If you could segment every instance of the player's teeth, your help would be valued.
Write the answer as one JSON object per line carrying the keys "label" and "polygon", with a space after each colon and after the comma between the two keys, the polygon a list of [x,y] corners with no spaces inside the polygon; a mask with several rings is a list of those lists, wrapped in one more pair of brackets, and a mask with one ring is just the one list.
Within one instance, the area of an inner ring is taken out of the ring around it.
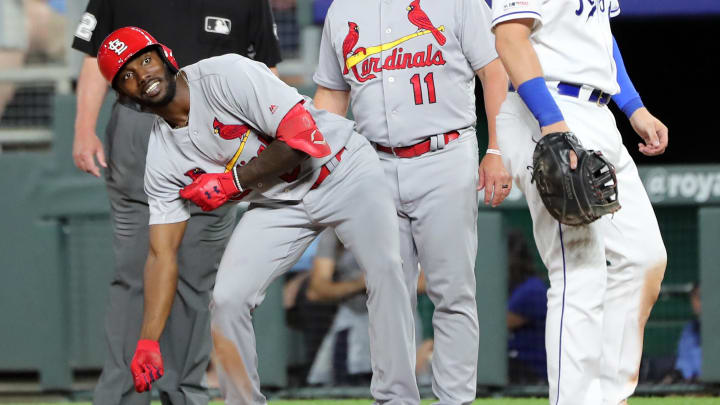
{"label": "player's teeth", "polygon": [[146,94],[148,94],[152,92],[159,84],[159,82],[154,82],[154,83],[150,85],[146,91]]}

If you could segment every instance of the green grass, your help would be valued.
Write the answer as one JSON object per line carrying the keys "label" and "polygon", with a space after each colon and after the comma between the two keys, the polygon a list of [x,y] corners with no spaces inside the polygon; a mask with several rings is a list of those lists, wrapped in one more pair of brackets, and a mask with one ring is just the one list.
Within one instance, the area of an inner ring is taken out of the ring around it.
{"label": "green grass", "polygon": [[[634,398],[629,401],[629,405],[711,405],[720,403],[720,399],[716,397],[655,397],[651,398]],[[369,405],[373,402],[368,399],[359,399],[357,400],[287,400],[269,401],[269,405]],[[472,403],[478,405],[548,405],[547,399],[541,398],[502,398],[500,399],[480,399]],[[90,405],[90,402],[80,402],[28,403],[18,404],[4,403],[0,398],[0,403],[8,405],[57,405],[62,403],[76,405]],[[426,405],[432,404],[433,400],[424,400],[421,404]],[[209,405],[223,405],[222,401],[214,401]],[[160,405],[160,402],[153,402],[153,405]]]}
{"label": "green grass", "polygon": [[[719,398],[665,397],[658,397],[656,398],[639,398],[630,400],[628,405],[705,405],[718,404]],[[306,401],[296,400],[294,401],[270,401],[268,405],[368,405],[372,404],[370,400],[338,400],[334,401],[330,400],[308,400]],[[542,398],[515,398],[513,399],[506,398],[502,399],[479,399],[472,404],[483,405],[547,405],[549,400]],[[432,400],[427,400],[422,402],[423,405],[428,405],[432,403]],[[218,402],[211,405],[222,405],[222,403]]]}
{"label": "green grass", "polygon": [[[658,397],[656,398],[639,398],[630,400],[628,405],[705,405],[718,404],[719,398],[665,397]],[[296,400],[292,401],[270,401],[268,405],[369,405],[373,402],[369,400]],[[472,404],[481,405],[547,405],[549,400],[542,398],[504,398],[499,399],[479,399]],[[433,400],[426,400],[421,403],[427,405],[431,404]],[[221,401],[211,405],[222,405]]]}

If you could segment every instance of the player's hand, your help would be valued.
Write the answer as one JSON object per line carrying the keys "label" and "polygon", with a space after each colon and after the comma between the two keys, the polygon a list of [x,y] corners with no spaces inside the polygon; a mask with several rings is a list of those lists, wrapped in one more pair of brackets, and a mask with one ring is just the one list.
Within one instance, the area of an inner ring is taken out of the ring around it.
{"label": "player's hand", "polygon": [[131,362],[130,367],[136,391],[141,392],[150,391],[152,383],[159,379],[164,373],[163,361],[158,342],[153,340],[142,339],[138,341],[135,353]]}
{"label": "player's hand", "polygon": [[[108,168],[107,167],[103,146],[101,141],[93,131],[81,131],[77,130],[74,138],[72,154],[75,165],[81,170],[100,178],[100,171],[98,164],[104,168]],[[95,159],[97,159],[97,165]]]}
{"label": "player's hand", "polygon": [[483,158],[478,169],[479,177],[477,188],[478,191],[485,189],[484,204],[491,204],[492,208],[498,206],[509,194],[512,188],[512,179],[510,175],[503,165],[501,156],[494,154],[486,154]]}
{"label": "player's hand", "polygon": [[[564,120],[547,126],[541,127],[541,137],[551,133],[560,132],[572,132],[569,128]],[[577,166],[577,156],[574,151],[570,150],[568,153],[569,161],[571,170],[575,170]]]}
{"label": "player's hand", "polygon": [[654,156],[663,154],[668,144],[668,128],[659,120],[651,114],[644,106],[634,111],[630,118],[630,123],[637,134],[643,139],[644,143],[639,143],[638,146],[640,152],[647,156]]}
{"label": "player's hand", "polygon": [[208,173],[200,175],[193,183],[180,190],[180,197],[191,201],[197,205],[204,211],[211,211],[221,206],[240,191],[235,185],[232,172],[225,173]]}

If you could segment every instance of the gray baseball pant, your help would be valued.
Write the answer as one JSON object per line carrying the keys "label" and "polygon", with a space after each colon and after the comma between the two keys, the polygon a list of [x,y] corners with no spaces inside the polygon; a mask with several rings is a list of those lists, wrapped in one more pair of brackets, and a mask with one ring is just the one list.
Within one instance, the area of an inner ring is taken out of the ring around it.
{"label": "gray baseball pant", "polygon": [[475,277],[474,270],[477,251],[477,223],[478,201],[476,186],[478,179],[478,148],[474,128],[461,131],[461,137],[440,148],[415,158],[399,158],[383,152],[378,153],[393,194],[400,226],[401,252],[406,283],[415,309],[418,274],[418,261],[426,276],[428,295],[435,307],[433,316],[434,344],[432,361],[433,391],[443,405],[469,404],[476,398],[479,333],[475,295]]}
{"label": "gray baseball pant", "polygon": [[403,281],[396,214],[376,153],[362,136],[354,134],[348,143],[340,163],[319,187],[308,192],[301,201],[270,204],[252,204],[235,229],[221,262],[214,291],[213,330],[216,340],[231,341],[232,353],[224,356],[220,370],[221,384],[228,405],[265,404],[266,400],[260,390],[255,338],[252,322],[252,310],[263,302],[268,285],[292,266],[319,232],[327,226],[334,227],[339,238],[354,255],[365,274],[368,293],[369,328],[373,375],[370,391],[378,404],[419,404],[419,395],[415,379],[414,326],[409,297]]}

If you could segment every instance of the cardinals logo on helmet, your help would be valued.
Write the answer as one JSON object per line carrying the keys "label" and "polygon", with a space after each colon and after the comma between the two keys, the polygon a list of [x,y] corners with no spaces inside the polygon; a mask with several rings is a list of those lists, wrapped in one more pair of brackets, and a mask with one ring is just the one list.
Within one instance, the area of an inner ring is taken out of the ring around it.
{"label": "cardinals logo on helmet", "polygon": [[119,39],[114,39],[114,40],[108,43],[108,49],[114,52],[118,55],[122,55],[123,52],[128,49],[128,45],[127,45]]}

